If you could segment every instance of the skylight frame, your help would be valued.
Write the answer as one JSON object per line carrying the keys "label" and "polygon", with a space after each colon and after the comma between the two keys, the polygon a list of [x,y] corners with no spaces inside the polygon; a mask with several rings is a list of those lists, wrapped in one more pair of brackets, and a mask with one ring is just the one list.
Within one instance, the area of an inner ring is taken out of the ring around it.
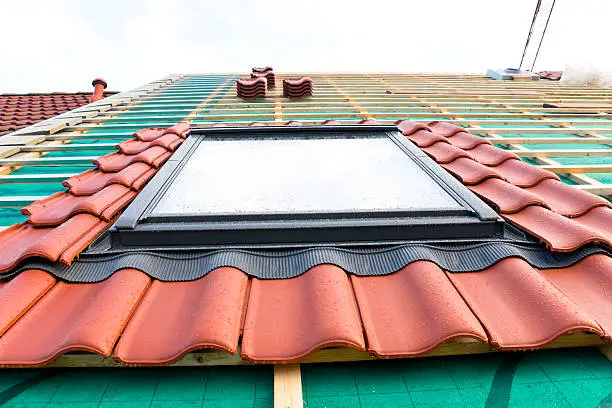
{"label": "skylight frame", "polygon": [[[326,244],[354,244],[459,239],[477,239],[503,236],[504,222],[495,212],[404,137],[396,126],[380,125],[324,125],[303,127],[275,126],[239,128],[235,127],[193,128],[190,136],[142,191],[113,227],[110,235],[114,246],[207,246],[240,246]],[[186,214],[181,215],[155,214],[155,208],[193,155],[202,141],[209,138],[213,140],[274,139],[285,137],[301,139],[321,138],[323,134],[327,138],[388,138],[433,181],[461,205],[462,209],[442,208],[431,210],[410,210],[288,213],[280,212],[261,214],[216,214],[212,215]]]}

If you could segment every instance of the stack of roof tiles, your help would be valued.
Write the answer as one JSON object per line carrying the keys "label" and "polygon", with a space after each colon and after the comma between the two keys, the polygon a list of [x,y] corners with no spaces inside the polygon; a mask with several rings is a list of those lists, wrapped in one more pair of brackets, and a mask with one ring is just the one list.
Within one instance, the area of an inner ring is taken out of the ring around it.
{"label": "stack of roof tiles", "polygon": [[561,79],[563,72],[561,71],[542,71],[537,74],[539,75],[541,79],[545,79],[549,80],[558,81]]}
{"label": "stack of roof tiles", "polygon": [[[20,129],[55,116],[77,108],[89,103],[90,93],[62,93],[40,94],[4,94],[0,95],[0,136]],[[106,97],[114,93],[105,93]]]}
{"label": "stack of roof tiles", "polygon": [[307,77],[302,77],[298,79],[287,79],[283,80],[283,96],[287,98],[295,99],[299,99],[304,97],[313,95],[313,83],[311,78]]}
{"label": "stack of roof tiles", "polygon": [[276,85],[276,77],[273,71],[272,67],[268,67],[262,68],[255,68],[257,67],[252,68],[251,78],[255,78],[264,77],[267,79],[267,89],[274,89]]}
{"label": "stack of roof tiles", "polygon": [[237,89],[237,97],[244,99],[254,99],[264,97],[267,95],[267,78],[264,76],[251,79],[238,79],[236,83]]}
{"label": "stack of roof tiles", "polygon": [[[612,258],[601,253],[588,256],[567,268],[535,268],[522,258],[507,258],[481,271],[450,274],[431,260],[413,262],[386,276],[356,276],[335,265],[320,264],[292,279],[258,279],[234,267],[218,267],[197,280],[186,282],[164,282],[151,278],[151,270],[119,269],[104,281],[93,283],[67,283],[42,270],[28,269],[0,284],[0,366],[33,366],[46,364],[69,351],[93,352],[129,365],[160,365],[173,363],[192,350],[213,348],[240,355],[251,362],[296,362],[323,347],[352,347],[383,358],[419,356],[456,337],[471,337],[500,350],[533,349],[545,346],[564,334],[580,331],[595,333],[607,342],[612,342],[612,315],[609,311],[612,288]],[[453,124],[433,122],[428,125],[406,121],[396,123],[405,136],[461,181],[496,208],[503,218],[540,238],[553,251],[568,251],[593,243],[612,245],[612,210],[607,200],[563,185],[553,173],[526,164],[509,151],[505,151]],[[148,129],[135,133],[136,139],[119,144],[119,152],[96,159],[97,168],[65,181],[68,191],[25,207],[30,219],[0,234],[0,277],[26,258],[41,257],[68,263],[106,227],[185,138],[188,124],[179,124],[167,129]]]}

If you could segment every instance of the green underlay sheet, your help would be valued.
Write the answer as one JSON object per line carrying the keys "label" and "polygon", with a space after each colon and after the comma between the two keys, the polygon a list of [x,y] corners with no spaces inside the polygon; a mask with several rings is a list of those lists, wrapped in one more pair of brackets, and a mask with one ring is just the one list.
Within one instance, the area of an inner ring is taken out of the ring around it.
{"label": "green underlay sheet", "polygon": [[[512,352],[465,356],[374,361],[349,363],[301,364],[304,406],[311,408],[409,408],[413,407],[526,408],[591,408],[612,406],[612,364],[595,347],[527,352]],[[0,407],[60,408],[170,407],[273,407],[273,366],[238,366],[234,367],[98,368],[58,369],[0,369]]]}

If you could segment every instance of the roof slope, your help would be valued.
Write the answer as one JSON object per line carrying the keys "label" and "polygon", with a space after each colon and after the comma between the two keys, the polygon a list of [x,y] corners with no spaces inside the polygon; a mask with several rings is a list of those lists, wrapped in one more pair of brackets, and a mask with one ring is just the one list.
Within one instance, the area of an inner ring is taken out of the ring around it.
{"label": "roof slope", "polygon": [[[29,269],[0,284],[0,366],[45,365],[65,353],[76,350],[94,353],[131,365],[168,365],[193,350],[211,348],[239,354],[252,362],[298,362],[322,347],[347,347],[368,352],[382,358],[424,355],[450,339],[468,337],[502,350],[541,348],[566,334],[578,331],[594,333],[608,343],[612,340],[612,320],[609,312],[612,301],[612,259],[607,252],[588,256],[564,269],[536,268],[520,258],[509,257],[479,272],[454,273],[441,269],[434,260],[413,262],[387,276],[356,276],[335,265],[319,264],[293,279],[260,279],[233,267],[220,267],[190,282],[164,282],[151,278],[151,269],[118,269],[108,279],[97,283],[66,283],[41,270]],[[471,189],[488,201],[508,221],[540,238],[552,252],[569,251],[595,243],[611,248],[612,238],[612,210],[607,200],[563,185],[553,173],[529,165],[462,128],[443,122],[423,124],[400,120],[402,133]],[[165,129],[147,129],[135,133],[133,140],[119,144],[119,151],[93,161],[98,167],[64,182],[70,190],[25,207],[29,220],[0,233],[0,272],[10,272],[21,261],[35,256],[68,264],[106,228],[187,135],[188,125],[184,123]]]}
{"label": "roof slope", "polygon": [[[53,117],[72,110],[87,104],[90,102],[91,92],[64,93],[59,92],[55,93],[4,94],[0,94],[0,136],[10,133],[36,123]],[[115,94],[115,92],[105,92],[104,95],[109,96]]]}

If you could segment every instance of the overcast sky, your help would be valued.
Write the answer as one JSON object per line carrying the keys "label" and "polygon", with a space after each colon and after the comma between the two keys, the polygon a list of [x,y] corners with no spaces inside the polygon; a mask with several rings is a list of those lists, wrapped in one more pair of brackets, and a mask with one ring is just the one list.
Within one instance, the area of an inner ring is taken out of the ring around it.
{"label": "overcast sky", "polygon": [[[171,73],[248,72],[252,66],[271,65],[278,71],[484,72],[488,67],[514,67],[519,63],[537,0],[492,1],[488,0],[432,0],[410,1],[371,0],[367,1],[312,0],[301,2],[286,0],[234,1],[160,0],[108,0],[95,2],[79,0],[0,0],[0,37],[3,43],[0,59],[0,92],[40,92],[90,90],[92,78],[103,77],[109,84],[109,89],[128,90]],[[587,63],[602,70],[612,70],[612,54],[609,43],[612,38],[612,0],[557,0],[536,69],[563,69],[566,64]]]}

